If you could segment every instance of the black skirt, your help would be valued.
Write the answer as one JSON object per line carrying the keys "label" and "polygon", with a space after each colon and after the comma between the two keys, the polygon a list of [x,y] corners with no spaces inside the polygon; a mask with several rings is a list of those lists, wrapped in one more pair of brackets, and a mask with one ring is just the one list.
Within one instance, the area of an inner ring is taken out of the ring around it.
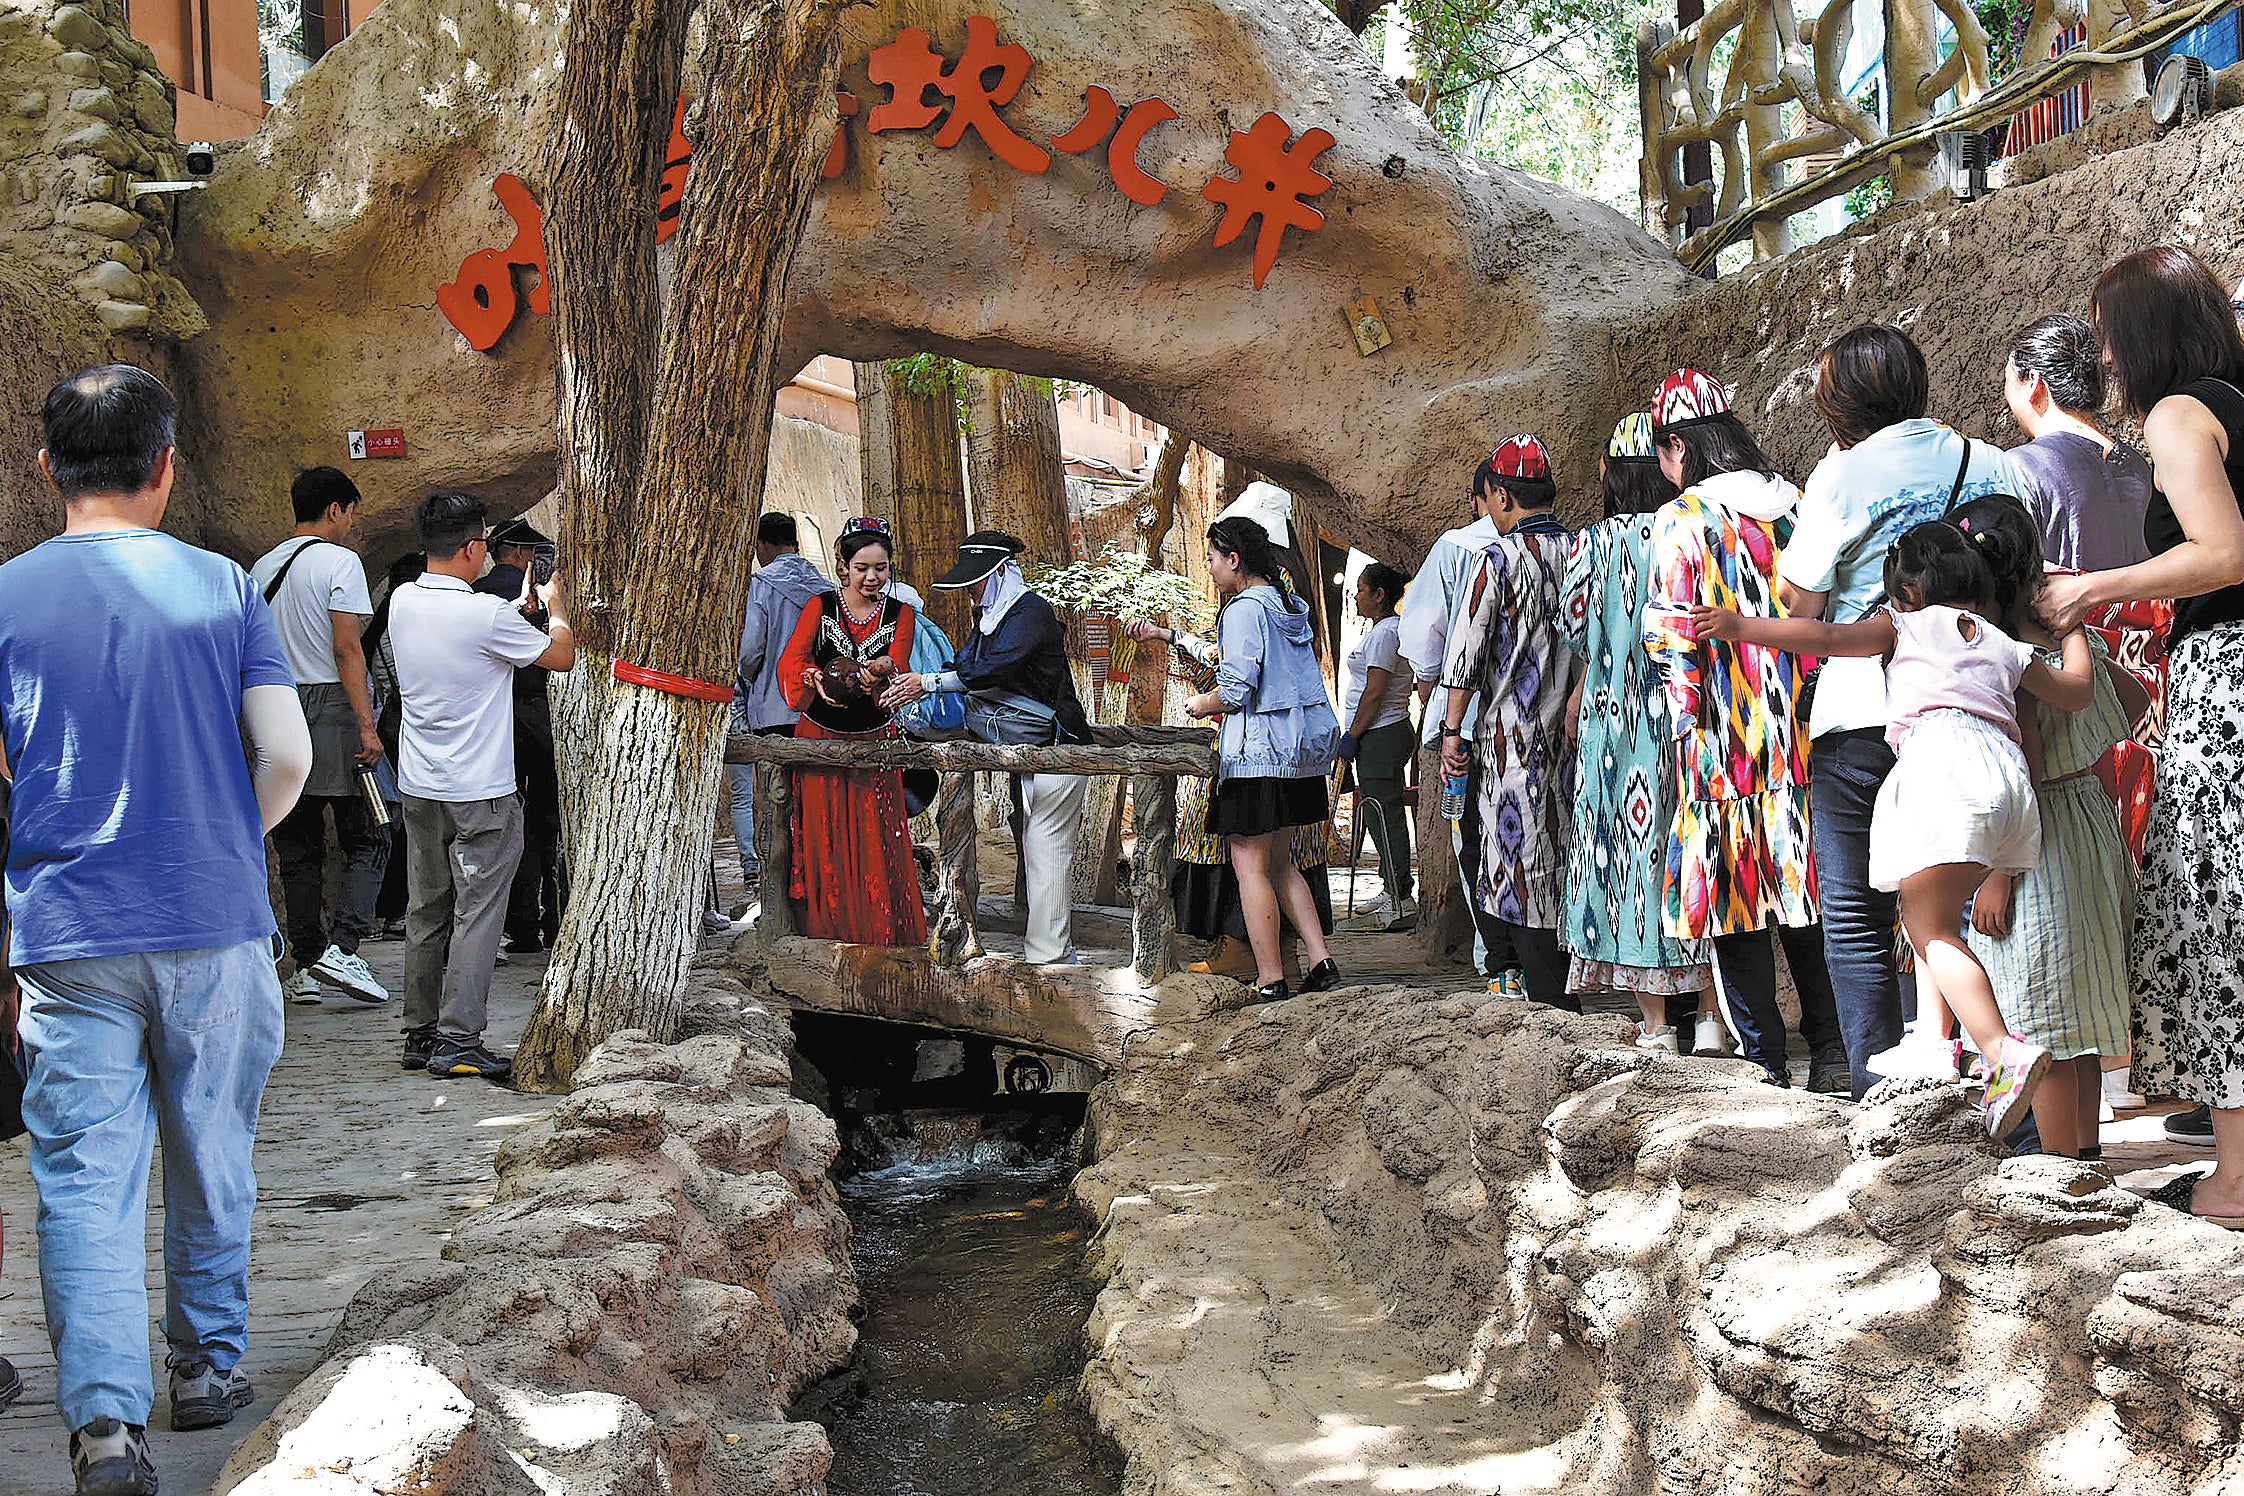
{"label": "black skirt", "polygon": [[[1229,864],[1205,865],[1178,863],[1172,875],[1171,891],[1177,931],[1197,939],[1211,941],[1225,935],[1244,940],[1247,933],[1235,875]],[[1318,910],[1321,933],[1331,934],[1334,926],[1329,881],[1323,863],[1302,870]],[[1281,930],[1292,931],[1292,923],[1281,907]]]}
{"label": "black skirt", "polygon": [[1257,836],[1287,827],[1320,824],[1330,817],[1328,782],[1324,776],[1289,778],[1258,776],[1223,780],[1218,786],[1210,813],[1211,831],[1220,836]]}

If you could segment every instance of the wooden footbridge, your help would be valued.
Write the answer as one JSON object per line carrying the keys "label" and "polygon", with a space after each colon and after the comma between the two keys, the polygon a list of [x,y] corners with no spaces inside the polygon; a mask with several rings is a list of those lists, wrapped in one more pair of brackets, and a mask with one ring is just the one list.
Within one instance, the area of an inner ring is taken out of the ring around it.
{"label": "wooden footbridge", "polygon": [[[728,742],[726,761],[756,766],[754,813],[761,880],[757,934],[776,999],[794,1007],[972,1035],[1073,1057],[1105,1070],[1117,1060],[1130,1033],[1146,1027],[1152,988],[1175,969],[1169,885],[1173,860],[1178,777],[1187,774],[1212,778],[1216,771],[1214,732],[1200,727],[1099,727],[1090,745],[1006,746],[964,741],[852,742],[738,735]],[[1136,835],[1129,965],[1032,966],[1015,957],[986,952],[977,929],[980,886],[974,776],[986,772],[1113,775],[1130,777]],[[941,785],[936,811],[940,869],[929,943],[925,948],[876,947],[807,938],[796,931],[787,892],[792,855],[790,769],[933,769]]]}

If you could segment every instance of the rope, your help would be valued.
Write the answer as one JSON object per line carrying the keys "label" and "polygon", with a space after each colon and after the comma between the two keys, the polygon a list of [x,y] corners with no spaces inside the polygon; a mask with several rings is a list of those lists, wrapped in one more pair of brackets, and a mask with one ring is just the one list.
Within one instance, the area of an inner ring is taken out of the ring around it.
{"label": "rope", "polygon": [[734,698],[734,689],[729,685],[719,684],[641,666],[618,659],[613,662],[611,673],[615,679],[670,694],[715,703],[730,703]]}

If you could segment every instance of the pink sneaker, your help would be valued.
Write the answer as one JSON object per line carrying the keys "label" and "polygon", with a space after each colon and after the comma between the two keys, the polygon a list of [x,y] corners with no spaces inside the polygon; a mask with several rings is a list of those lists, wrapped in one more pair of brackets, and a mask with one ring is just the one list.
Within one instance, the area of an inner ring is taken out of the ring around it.
{"label": "pink sneaker", "polygon": [[1993,1065],[1981,1102],[1983,1117],[1989,1136],[1999,1140],[2007,1136],[2021,1118],[2051,1062],[2050,1052],[2012,1033],[2002,1042],[2000,1059]]}

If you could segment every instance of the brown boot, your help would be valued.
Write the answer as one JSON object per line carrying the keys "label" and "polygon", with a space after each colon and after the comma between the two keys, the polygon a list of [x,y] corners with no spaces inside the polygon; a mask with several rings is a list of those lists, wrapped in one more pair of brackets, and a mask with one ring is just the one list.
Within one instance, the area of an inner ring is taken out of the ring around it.
{"label": "brown boot", "polygon": [[1210,974],[1252,983],[1259,974],[1251,946],[1248,942],[1225,935],[1219,937],[1211,947],[1207,959],[1189,964],[1188,970],[1195,974]]}

